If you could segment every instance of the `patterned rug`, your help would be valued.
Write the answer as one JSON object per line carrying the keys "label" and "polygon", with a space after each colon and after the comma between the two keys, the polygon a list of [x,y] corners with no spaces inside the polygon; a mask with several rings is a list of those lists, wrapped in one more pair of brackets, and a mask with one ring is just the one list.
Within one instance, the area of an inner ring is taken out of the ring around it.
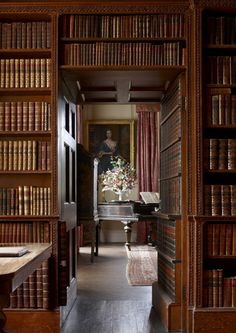
{"label": "patterned rug", "polygon": [[131,245],[131,251],[127,250],[128,261],[126,271],[126,276],[129,284],[135,286],[150,286],[153,282],[157,280],[157,250],[153,247],[146,245]]}

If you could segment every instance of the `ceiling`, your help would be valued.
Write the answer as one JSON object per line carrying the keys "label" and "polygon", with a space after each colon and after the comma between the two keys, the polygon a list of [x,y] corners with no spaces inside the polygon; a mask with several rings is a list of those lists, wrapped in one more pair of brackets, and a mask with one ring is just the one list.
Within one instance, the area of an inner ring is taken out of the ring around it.
{"label": "ceiling", "polygon": [[65,86],[66,86],[72,100],[72,101],[77,104],[110,103],[124,104],[151,103],[155,103],[160,102],[161,99],[168,87],[170,82],[180,73],[180,69],[174,66],[167,69],[162,68],[151,70],[140,69],[136,70],[129,70],[125,69],[121,70],[93,70],[92,68],[88,69],[75,69],[68,66],[61,66],[61,77]]}

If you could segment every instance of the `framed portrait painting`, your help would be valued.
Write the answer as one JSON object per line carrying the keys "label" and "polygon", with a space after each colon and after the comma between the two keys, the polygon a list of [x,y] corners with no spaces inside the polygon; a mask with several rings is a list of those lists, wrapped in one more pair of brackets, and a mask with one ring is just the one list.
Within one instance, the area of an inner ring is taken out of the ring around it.
{"label": "framed portrait painting", "polygon": [[91,120],[86,122],[86,142],[85,142],[87,150],[95,157],[99,158],[98,172],[100,174],[110,168],[110,160],[111,156],[120,156],[129,162],[134,166],[134,120]]}

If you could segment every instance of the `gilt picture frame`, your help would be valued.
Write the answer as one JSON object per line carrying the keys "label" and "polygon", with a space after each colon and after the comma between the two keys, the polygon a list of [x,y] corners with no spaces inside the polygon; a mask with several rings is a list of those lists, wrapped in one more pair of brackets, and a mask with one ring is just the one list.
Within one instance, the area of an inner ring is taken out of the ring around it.
{"label": "gilt picture frame", "polygon": [[[118,144],[118,151],[117,155],[119,155],[129,162],[133,167],[135,162],[134,159],[134,153],[135,149],[134,140],[135,120],[90,120],[86,122],[85,148],[95,157],[99,157],[99,151],[102,144],[107,137],[107,131],[110,131],[111,138]],[[100,158],[100,163],[102,163],[101,160]]]}

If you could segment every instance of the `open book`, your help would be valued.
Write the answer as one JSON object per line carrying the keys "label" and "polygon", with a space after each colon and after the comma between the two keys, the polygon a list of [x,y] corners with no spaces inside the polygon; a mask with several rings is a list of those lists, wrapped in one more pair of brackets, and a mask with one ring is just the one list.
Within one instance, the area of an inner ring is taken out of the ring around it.
{"label": "open book", "polygon": [[27,247],[22,246],[0,246],[0,257],[19,257],[30,251],[26,248]]}
{"label": "open book", "polygon": [[158,203],[158,204],[160,203],[160,199],[159,194],[158,192],[140,192],[141,197],[144,202],[144,203],[148,204],[149,203]]}

